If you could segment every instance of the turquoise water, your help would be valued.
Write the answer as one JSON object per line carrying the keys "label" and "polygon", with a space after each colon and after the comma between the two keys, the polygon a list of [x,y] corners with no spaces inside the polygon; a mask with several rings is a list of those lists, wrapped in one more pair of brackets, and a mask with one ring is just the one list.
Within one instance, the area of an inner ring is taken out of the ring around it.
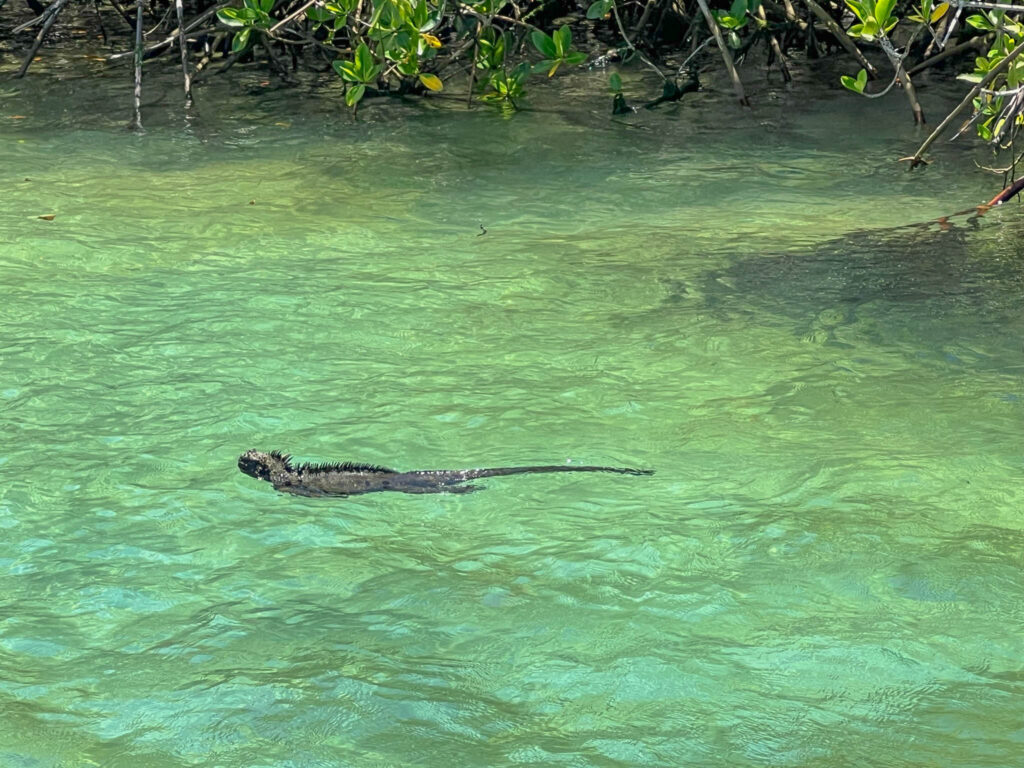
{"label": "turquoise water", "polygon": [[[1022,579],[1024,376],[1021,217],[1015,205],[955,231],[857,232],[931,218],[991,197],[993,182],[975,171],[967,149],[944,150],[943,162],[911,176],[890,162],[917,142],[900,100],[873,109],[837,95],[832,112],[815,116],[796,95],[761,88],[754,114],[732,111],[727,92],[701,94],[690,106],[609,122],[586,74],[569,78],[513,120],[448,104],[369,106],[358,124],[316,94],[230,92],[258,73],[208,89],[206,112],[184,125],[172,94],[149,109],[145,136],[130,135],[100,109],[124,98],[123,84],[34,80],[8,88],[0,114],[0,286],[0,766],[1008,766],[1024,764],[1024,585]],[[360,460],[408,469],[573,462],[656,468],[654,477],[539,475],[486,480],[487,491],[463,496],[378,494],[340,500],[286,497],[236,471],[235,460],[247,448],[288,450],[303,460]]]}

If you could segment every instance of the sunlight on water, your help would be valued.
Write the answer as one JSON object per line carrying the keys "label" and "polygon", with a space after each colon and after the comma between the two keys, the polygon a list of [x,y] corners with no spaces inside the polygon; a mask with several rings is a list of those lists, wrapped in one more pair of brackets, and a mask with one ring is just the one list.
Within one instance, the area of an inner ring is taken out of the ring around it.
{"label": "sunlight on water", "polygon": [[[1016,206],[991,214],[978,230],[860,232],[932,218],[992,196],[971,165],[956,155],[912,178],[896,165],[859,163],[867,149],[836,141],[837,113],[815,118],[786,101],[743,115],[702,93],[701,109],[726,113],[732,129],[699,123],[687,109],[644,114],[621,126],[585,109],[543,109],[504,120],[489,111],[367,109],[362,123],[311,106],[297,96],[239,99],[183,131],[168,107],[141,138],[84,118],[81,130],[58,107],[63,85],[35,83],[17,97],[29,121],[2,128],[0,427],[0,766],[554,766],[1014,766],[1024,753],[1021,540],[1024,398],[1021,227]],[[332,501],[286,497],[236,471],[237,454],[252,447],[415,469],[568,462],[656,468],[656,476],[542,475],[488,479],[485,492],[462,496],[381,494]],[[896,111],[878,113],[893,157],[915,142]],[[102,96],[81,91],[84,114]]]}

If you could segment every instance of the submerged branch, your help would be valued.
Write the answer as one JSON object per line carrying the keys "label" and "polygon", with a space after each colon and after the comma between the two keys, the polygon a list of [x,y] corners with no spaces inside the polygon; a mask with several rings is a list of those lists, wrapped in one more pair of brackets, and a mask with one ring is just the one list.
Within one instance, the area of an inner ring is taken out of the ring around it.
{"label": "submerged branch", "polygon": [[[903,64],[903,57],[894,48],[886,35],[881,33],[878,39],[885,54],[893,66],[896,73],[896,77],[903,86],[912,110],[916,124],[922,126],[925,122],[925,117],[910,76],[906,71]],[[916,32],[907,45],[908,50],[916,36]]]}
{"label": "submerged branch", "polygon": [[[188,48],[184,35],[179,35],[178,39],[179,43],[184,84],[184,88],[186,107],[192,102],[191,84],[191,79],[188,66]],[[175,0],[175,3],[179,29],[183,29],[185,26],[182,0]]]}
{"label": "submerged branch", "polygon": [[[185,34],[193,31],[202,23],[214,15],[219,11],[230,6],[232,2],[224,2],[210,8],[193,19],[184,29]],[[182,27],[179,25],[177,29],[173,30],[167,38],[149,46],[143,51],[147,55],[172,44],[181,34]],[[136,51],[132,50],[110,55],[107,58],[108,61],[114,61],[129,57],[134,55]]]}
{"label": "submerged branch", "polygon": [[746,96],[742,83],[736,70],[732,56],[725,42],[720,29],[709,9],[705,0],[697,0],[700,9],[712,33],[719,48],[725,66],[730,76],[736,96],[742,106],[749,106],[749,101]]}
{"label": "submerged branch", "polygon": [[134,114],[131,128],[142,131],[141,108],[143,41],[143,8],[144,0],[137,0],[135,36],[134,83],[133,98]]}
{"label": "submerged branch", "polygon": [[[65,6],[68,0],[58,0],[47,10],[49,15],[36,37],[31,48],[18,71],[13,77],[17,79],[23,77],[29,68],[36,54],[48,32]],[[44,14],[38,18],[41,18],[47,14]]]}
{"label": "submerged branch", "polygon": [[45,22],[53,16],[58,10],[56,3],[46,8],[40,15],[12,29],[12,34],[17,34],[41,23]]}
{"label": "submerged branch", "polygon": [[[773,54],[778,60],[780,69],[784,82],[788,83],[792,81],[792,76],[789,69],[784,52],[774,32],[768,32],[769,41]],[[763,7],[759,6],[756,15],[759,21],[767,28],[767,18]]]}
{"label": "submerged branch", "polygon": [[937,54],[924,60],[908,70],[908,74],[912,76],[917,74],[937,64],[946,59],[956,55],[973,49],[982,50],[986,48],[988,44],[985,36],[978,36],[958,45],[946,48]]}

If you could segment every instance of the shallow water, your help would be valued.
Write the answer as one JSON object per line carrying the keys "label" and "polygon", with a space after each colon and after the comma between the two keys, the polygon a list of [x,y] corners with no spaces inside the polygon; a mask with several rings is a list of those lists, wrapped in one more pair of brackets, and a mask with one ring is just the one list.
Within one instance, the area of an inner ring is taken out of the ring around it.
{"label": "shallow water", "polygon": [[[569,76],[514,119],[446,104],[368,106],[358,124],[314,93],[231,94],[260,73],[209,88],[199,115],[184,125],[170,96],[148,110],[146,135],[130,135],[100,109],[124,97],[124,84],[32,78],[1,92],[0,322],[0,766],[549,766],[1012,766],[1024,755],[1024,587],[1022,581],[1024,374],[1021,221],[1016,205],[990,214],[976,229],[859,233],[934,217],[992,196],[964,149],[914,176],[891,162],[918,142],[897,99],[871,109],[841,94],[827,116],[803,108],[798,95],[763,87],[753,114],[733,110],[724,91],[699,94],[691,105],[610,122],[590,75]],[[654,467],[654,477],[543,475],[489,479],[487,491],[463,496],[379,494],[334,501],[284,497],[235,470],[236,456],[248,447],[285,449],[306,460],[352,459],[406,469],[569,462]]]}

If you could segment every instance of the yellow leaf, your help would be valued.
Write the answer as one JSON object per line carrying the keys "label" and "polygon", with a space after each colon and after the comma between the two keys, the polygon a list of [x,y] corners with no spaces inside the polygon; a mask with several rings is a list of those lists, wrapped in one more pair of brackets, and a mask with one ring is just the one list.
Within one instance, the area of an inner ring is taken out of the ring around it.
{"label": "yellow leaf", "polygon": [[949,2],[945,2],[935,8],[930,17],[930,21],[933,23],[939,20],[945,15],[949,8]]}
{"label": "yellow leaf", "polygon": [[425,33],[421,36],[429,46],[433,48],[440,48],[442,45],[441,41],[435,36],[430,34]]}
{"label": "yellow leaf", "polygon": [[55,214],[48,214],[44,215],[41,215],[36,218],[38,218],[47,221],[53,221],[55,218]]}
{"label": "yellow leaf", "polygon": [[425,87],[432,91],[441,91],[443,87],[442,81],[435,75],[422,73],[418,77]]}

